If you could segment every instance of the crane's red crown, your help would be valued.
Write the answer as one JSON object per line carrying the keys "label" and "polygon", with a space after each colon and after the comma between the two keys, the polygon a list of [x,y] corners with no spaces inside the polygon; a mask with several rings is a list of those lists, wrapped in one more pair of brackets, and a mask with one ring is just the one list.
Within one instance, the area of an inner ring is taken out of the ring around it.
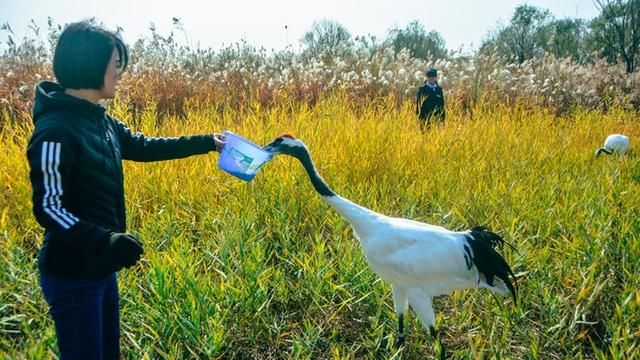
{"label": "crane's red crown", "polygon": [[283,133],[278,137],[283,137],[292,139],[293,140],[297,139],[292,135],[289,133]]}

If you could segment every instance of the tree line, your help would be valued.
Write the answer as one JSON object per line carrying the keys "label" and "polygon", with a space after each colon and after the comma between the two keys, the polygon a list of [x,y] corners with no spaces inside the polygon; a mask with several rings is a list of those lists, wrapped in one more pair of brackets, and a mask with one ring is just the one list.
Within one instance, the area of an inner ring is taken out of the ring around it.
{"label": "tree line", "polygon": [[[570,58],[579,63],[591,62],[596,58],[604,58],[610,63],[624,63],[629,74],[638,67],[640,42],[640,0],[593,0],[600,13],[590,21],[578,18],[555,19],[548,10],[525,4],[517,6],[508,24],[501,26],[486,37],[479,48],[478,52],[493,52],[509,62],[521,63],[547,53],[553,54],[557,58]],[[301,40],[303,51],[311,57],[325,55],[327,59],[338,56],[346,56],[355,49],[367,49],[372,52],[381,47],[391,45],[396,52],[406,48],[412,57],[441,59],[454,55],[446,49],[445,41],[441,34],[435,30],[429,31],[417,20],[410,23],[404,28],[394,28],[389,30],[387,38],[380,41],[373,36],[364,36],[352,37],[347,28],[332,20],[321,20],[313,24],[310,30],[306,32]]]}

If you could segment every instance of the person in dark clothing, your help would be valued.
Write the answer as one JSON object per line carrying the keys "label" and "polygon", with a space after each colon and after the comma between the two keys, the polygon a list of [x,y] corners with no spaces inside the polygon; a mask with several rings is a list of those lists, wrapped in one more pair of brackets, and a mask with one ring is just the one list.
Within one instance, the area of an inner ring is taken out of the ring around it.
{"label": "person in dark clothing", "polygon": [[423,85],[417,90],[416,107],[416,113],[419,118],[421,127],[423,131],[434,122],[436,122],[440,125],[444,125],[445,115],[444,97],[442,89],[437,82],[437,69],[431,68],[426,72],[427,79]]}
{"label": "person in dark clothing", "polygon": [[133,132],[124,124],[106,113],[99,100],[114,97],[116,86],[128,63],[128,49],[117,35],[87,21],[67,25],[59,38],[54,54],[53,69],[57,82],[44,81],[37,84],[33,113],[34,129],[27,147],[34,215],[44,230],[44,239],[38,258],[41,288],[54,322],[61,359],[120,359],[119,299],[116,272],[136,264],[143,252],[142,242],[135,236],[127,232],[122,160],[142,161],[146,162],[174,159],[221,150],[224,145],[224,135],[211,134],[166,138],[152,138]]}

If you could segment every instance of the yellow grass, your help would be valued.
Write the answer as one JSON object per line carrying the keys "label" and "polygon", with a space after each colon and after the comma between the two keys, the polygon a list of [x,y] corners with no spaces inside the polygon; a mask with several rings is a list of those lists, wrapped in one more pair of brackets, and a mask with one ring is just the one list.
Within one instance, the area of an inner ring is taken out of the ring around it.
{"label": "yellow grass", "polygon": [[[306,142],[322,175],[338,194],[381,213],[410,218],[455,229],[484,224],[518,247],[521,255],[505,249],[506,257],[520,277],[520,304],[497,298],[484,291],[460,292],[436,301],[437,323],[452,358],[527,358],[531,359],[630,358],[640,350],[640,240],[640,165],[638,156],[593,158],[593,154],[609,133],[626,133],[635,146],[640,135],[637,113],[613,110],[606,114],[577,110],[560,119],[542,109],[534,112],[487,103],[470,118],[453,108],[444,127],[421,134],[409,103],[398,112],[391,102],[379,101],[366,107],[353,108],[338,94],[312,108],[292,102],[266,111],[251,103],[243,109],[191,109],[186,118],[154,119],[152,104],[148,111],[135,119],[115,102],[111,113],[147,135],[164,136],[230,130],[262,144],[287,131]],[[145,242],[145,258],[137,268],[120,272],[124,358],[262,358],[419,359],[433,355],[432,341],[411,315],[406,346],[399,354],[392,346],[396,328],[390,291],[369,269],[347,223],[331,210],[314,192],[300,165],[291,158],[277,157],[249,184],[236,179],[216,168],[217,154],[149,164],[127,163],[125,169],[129,229]],[[30,131],[29,118],[10,119],[4,114],[0,138],[0,358],[54,358],[56,336],[38,285],[35,259],[43,232],[32,216],[25,149]]]}

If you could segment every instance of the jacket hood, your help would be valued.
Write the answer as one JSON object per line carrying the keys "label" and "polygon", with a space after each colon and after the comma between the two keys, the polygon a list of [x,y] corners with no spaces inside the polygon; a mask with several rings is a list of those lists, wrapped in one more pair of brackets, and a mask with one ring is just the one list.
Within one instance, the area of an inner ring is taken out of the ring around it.
{"label": "jacket hood", "polygon": [[33,121],[34,123],[46,113],[53,110],[57,110],[66,109],[78,112],[90,118],[103,118],[106,109],[100,104],[94,104],[89,101],[64,93],[64,88],[55,82],[47,81],[41,81],[36,86],[35,93],[35,97],[33,109]]}

